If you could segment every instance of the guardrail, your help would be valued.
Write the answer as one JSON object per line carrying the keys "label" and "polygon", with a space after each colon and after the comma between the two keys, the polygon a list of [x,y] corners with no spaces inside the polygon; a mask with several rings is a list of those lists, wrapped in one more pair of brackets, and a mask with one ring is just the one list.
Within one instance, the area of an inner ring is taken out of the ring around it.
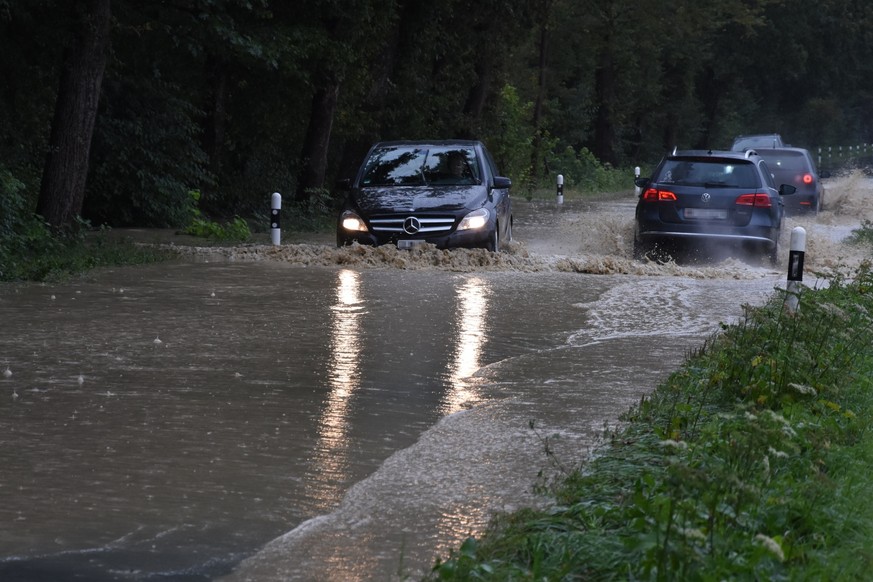
{"label": "guardrail", "polygon": [[851,165],[866,166],[873,166],[873,144],[864,143],[859,145],[839,146],[823,146],[809,150],[817,156],[817,164],[820,170],[827,170],[832,171],[844,168]]}

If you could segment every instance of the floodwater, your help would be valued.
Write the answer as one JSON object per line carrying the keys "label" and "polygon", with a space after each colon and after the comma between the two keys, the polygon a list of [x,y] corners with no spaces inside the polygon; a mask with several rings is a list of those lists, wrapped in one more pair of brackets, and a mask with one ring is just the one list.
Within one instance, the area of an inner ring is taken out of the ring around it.
{"label": "floodwater", "polygon": [[[654,387],[723,323],[738,318],[743,304],[759,304],[785,283],[783,270],[732,258],[717,263],[653,265],[629,261],[633,199],[583,205],[530,204],[516,200],[516,244],[497,258],[483,251],[335,249],[327,244],[187,250],[178,261],[154,266],[102,270],[63,284],[7,284],[0,287],[0,579],[30,581],[103,580],[415,580],[466,537],[482,531],[493,512],[549,503],[535,486],[585,462],[603,429]],[[804,225],[810,234],[806,265],[822,270],[860,260],[839,241],[865,216],[869,184],[857,175],[831,184],[832,210],[785,226]]]}

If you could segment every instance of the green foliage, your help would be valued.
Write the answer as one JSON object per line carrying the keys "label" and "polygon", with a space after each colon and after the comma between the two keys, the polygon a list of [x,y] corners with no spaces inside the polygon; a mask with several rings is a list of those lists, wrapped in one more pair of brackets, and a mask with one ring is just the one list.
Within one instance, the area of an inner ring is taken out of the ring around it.
{"label": "green foliage", "polygon": [[497,520],[490,531],[435,566],[431,578],[445,580],[566,579],[711,580],[866,579],[873,564],[873,509],[867,501],[873,491],[868,475],[873,450],[873,274],[868,263],[850,276],[836,275],[823,288],[803,290],[795,314],[784,311],[785,292],[776,295],[762,308],[747,308],[744,321],[724,329],[624,418],[626,426],[614,434],[588,465],[559,482],[554,490],[558,505],[547,511],[528,510]]}
{"label": "green foliage", "polygon": [[236,217],[231,221],[223,224],[204,218],[198,206],[201,199],[201,193],[197,190],[193,190],[188,193],[189,204],[187,211],[191,218],[189,223],[184,232],[189,235],[198,236],[220,242],[245,242],[251,238],[251,231],[246,221],[240,217]]}
{"label": "green foliage", "polygon": [[163,261],[170,257],[171,253],[147,247],[137,246],[125,241],[112,240],[106,230],[93,233],[87,231],[88,223],[81,222],[77,233],[56,234],[45,224],[37,220],[27,221],[14,235],[0,240],[0,281],[45,281],[58,280],[102,266],[141,264]]}
{"label": "green foliage", "polygon": [[510,85],[505,85],[500,92],[498,102],[493,112],[494,117],[489,123],[491,129],[483,137],[491,152],[500,171],[513,180],[514,184],[528,188],[530,180],[530,164],[532,149],[532,129],[530,125],[532,104],[521,99],[516,88]]}
{"label": "green foliage", "polygon": [[112,90],[104,92],[104,108],[98,122],[92,147],[92,165],[83,215],[94,223],[128,226],[178,227],[187,224],[188,215],[188,193],[191,187],[201,187],[211,183],[212,178],[205,166],[207,159],[198,142],[201,130],[195,120],[200,114],[190,103],[178,96],[179,89],[158,79],[122,79],[110,83]]}
{"label": "green foliage", "polygon": [[[584,147],[577,151],[567,145],[561,152],[553,152],[547,158],[547,166],[554,169],[555,175],[563,174],[565,189],[573,189],[588,192],[613,192],[632,189],[633,173],[622,169],[616,169],[608,165],[603,164],[595,157],[591,151]],[[554,175],[550,179],[554,183]]]}
{"label": "green foliage", "polygon": [[306,231],[315,231],[335,227],[336,210],[334,206],[334,201],[330,191],[326,189],[312,189],[308,191],[309,197],[306,201],[295,201],[288,205],[283,211],[284,222],[289,230]]}
{"label": "green foliage", "polygon": [[64,248],[52,236],[47,226],[29,211],[29,204],[25,194],[24,185],[5,169],[0,168],[0,200],[5,201],[0,207],[0,280],[7,281],[30,278],[30,273],[39,273],[51,269],[37,263],[40,256],[50,257]]}
{"label": "green foliage", "polygon": [[[478,137],[490,145],[500,168],[525,195],[554,184],[555,174],[563,173],[569,187],[583,192],[623,188],[624,179],[601,162],[623,167],[651,163],[671,147],[727,147],[734,134],[775,131],[799,145],[870,143],[873,139],[866,114],[873,89],[872,11],[858,8],[848,20],[842,3],[823,2],[810,9],[807,0],[768,0],[711,4],[679,0],[667,6],[652,1],[606,3],[504,1],[412,3],[366,0],[350,3],[337,13],[335,0],[285,4],[266,1],[211,0],[184,11],[177,6],[119,0],[113,3],[112,53],[104,74],[95,135],[74,137],[91,145],[87,190],[82,215],[94,224],[187,227],[187,191],[196,188],[204,192],[203,209],[215,217],[256,216],[271,191],[292,192],[311,152],[303,152],[316,90],[328,79],[338,90],[332,133],[318,136],[329,148],[325,175],[346,177],[362,145],[381,139]],[[43,1],[3,3],[0,9],[0,76],[16,80],[0,90],[0,157],[26,187],[34,205],[51,127],[63,49],[74,30],[75,13]],[[812,37],[830,40],[812,46],[799,40]],[[767,68],[749,54],[767,55]],[[535,129],[532,103],[541,103]],[[534,160],[534,137],[541,140]]]}
{"label": "green foliage", "polygon": [[853,231],[848,240],[850,244],[862,245],[871,248],[873,251],[873,222],[864,219],[860,228]]}
{"label": "green foliage", "polygon": [[135,264],[159,261],[167,258],[167,253],[110,240],[106,230],[95,233],[90,232],[90,224],[80,219],[76,227],[61,233],[55,233],[37,216],[32,213],[24,185],[9,172],[0,166],[0,200],[5,201],[0,207],[0,281],[13,281],[22,280],[41,281],[61,278],[101,266],[121,264]]}
{"label": "green foliage", "polygon": [[246,221],[238,216],[233,221],[223,224],[209,220],[198,218],[194,219],[184,231],[187,234],[206,238],[221,242],[244,242],[250,239],[251,235],[251,231]]}

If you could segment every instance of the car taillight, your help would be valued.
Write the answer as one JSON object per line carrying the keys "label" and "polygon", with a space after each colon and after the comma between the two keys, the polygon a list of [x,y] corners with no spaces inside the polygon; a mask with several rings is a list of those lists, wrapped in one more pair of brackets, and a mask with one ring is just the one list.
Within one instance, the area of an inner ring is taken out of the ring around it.
{"label": "car taillight", "polygon": [[654,188],[650,188],[645,191],[643,195],[643,199],[647,201],[676,201],[677,199],[676,195],[669,191],[663,190],[659,190]]}
{"label": "car taillight", "polygon": [[803,175],[802,180],[804,184],[812,184],[813,182],[813,176],[808,173]]}
{"label": "car taillight", "polygon": [[768,208],[772,206],[772,202],[769,196],[764,193],[752,193],[748,194],[743,194],[736,199],[736,204],[739,205]]}

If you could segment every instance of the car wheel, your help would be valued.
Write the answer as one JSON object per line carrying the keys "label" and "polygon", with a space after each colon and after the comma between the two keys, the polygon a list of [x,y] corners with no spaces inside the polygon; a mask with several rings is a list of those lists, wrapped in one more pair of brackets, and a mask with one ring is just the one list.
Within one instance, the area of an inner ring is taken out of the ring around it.
{"label": "car wheel", "polygon": [[337,247],[342,247],[349,246],[353,243],[355,239],[343,235],[338,232],[336,237],[336,241]]}
{"label": "car wheel", "polygon": [[488,251],[495,252],[499,252],[500,245],[499,234],[499,224],[496,224],[494,229],[490,234],[487,242],[485,247]]}
{"label": "car wheel", "polygon": [[767,258],[770,265],[774,267],[777,266],[779,258],[779,239],[777,235],[777,238],[773,241],[773,245],[767,250]]}
{"label": "car wheel", "polygon": [[632,256],[634,260],[644,260],[648,259],[651,252],[653,251],[654,247],[650,242],[643,241],[638,235],[638,226],[635,226],[633,240]]}
{"label": "car wheel", "polygon": [[650,246],[634,238],[633,243],[633,256],[632,254],[634,260],[644,260],[647,254],[650,249]]}

